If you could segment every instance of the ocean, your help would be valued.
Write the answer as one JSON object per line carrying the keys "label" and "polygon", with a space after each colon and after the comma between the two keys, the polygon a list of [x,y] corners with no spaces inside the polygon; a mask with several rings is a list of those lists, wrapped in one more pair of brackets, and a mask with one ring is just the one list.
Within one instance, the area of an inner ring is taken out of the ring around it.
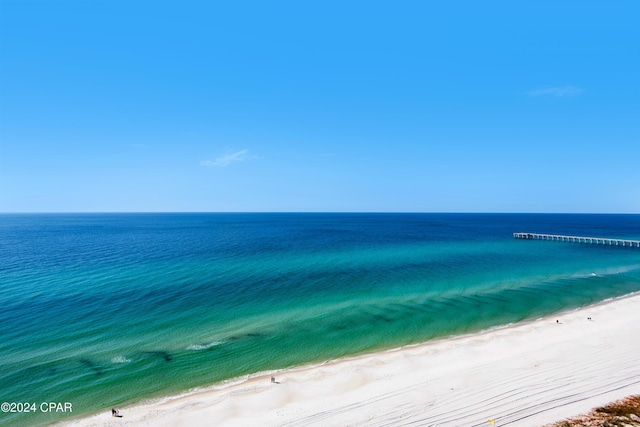
{"label": "ocean", "polygon": [[520,232],[640,239],[640,215],[540,214],[191,213],[164,214],[0,214],[0,399],[3,403],[0,425],[32,426],[103,411],[142,400],[170,395],[258,373],[480,331],[576,308],[640,291],[640,248],[514,239],[511,233]]}

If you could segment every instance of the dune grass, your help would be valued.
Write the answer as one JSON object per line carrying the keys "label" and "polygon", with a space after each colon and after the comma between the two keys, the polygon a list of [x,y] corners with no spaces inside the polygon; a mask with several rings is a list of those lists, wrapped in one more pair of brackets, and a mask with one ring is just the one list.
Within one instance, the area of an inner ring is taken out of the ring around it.
{"label": "dune grass", "polygon": [[549,427],[619,427],[640,426],[640,395],[632,396],[626,398],[595,409],[588,414],[575,417],[546,426]]}

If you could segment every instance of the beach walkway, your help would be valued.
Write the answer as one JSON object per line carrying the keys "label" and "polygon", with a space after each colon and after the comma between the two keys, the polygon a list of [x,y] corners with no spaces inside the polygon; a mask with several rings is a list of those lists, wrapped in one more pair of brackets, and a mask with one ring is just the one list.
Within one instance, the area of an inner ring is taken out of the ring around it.
{"label": "beach walkway", "polygon": [[520,239],[537,240],[547,240],[568,242],[606,245],[640,248],[640,240],[634,240],[610,238],[577,236],[559,235],[548,234],[528,233],[517,232],[513,234],[514,238]]}

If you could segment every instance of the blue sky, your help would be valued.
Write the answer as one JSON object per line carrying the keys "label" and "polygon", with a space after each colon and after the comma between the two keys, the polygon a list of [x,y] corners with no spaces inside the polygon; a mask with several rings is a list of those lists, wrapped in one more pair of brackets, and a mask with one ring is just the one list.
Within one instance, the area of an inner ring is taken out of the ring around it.
{"label": "blue sky", "polygon": [[0,0],[0,212],[255,211],[532,212],[640,212],[640,1],[236,1],[216,2]]}

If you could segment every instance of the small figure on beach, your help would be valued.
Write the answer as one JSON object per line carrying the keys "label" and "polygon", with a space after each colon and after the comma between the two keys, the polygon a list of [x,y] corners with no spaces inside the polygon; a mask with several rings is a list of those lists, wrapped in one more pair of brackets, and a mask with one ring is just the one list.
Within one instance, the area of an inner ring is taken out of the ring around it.
{"label": "small figure on beach", "polygon": [[592,321],[592,318],[591,317],[587,317],[588,322],[589,321]]}
{"label": "small figure on beach", "polygon": [[122,417],[122,415],[120,415],[119,410],[118,410],[114,408],[112,408],[112,416],[115,417]]}
{"label": "small figure on beach", "polygon": [[274,376],[271,376],[271,383],[275,383],[276,381]]}
{"label": "small figure on beach", "polygon": [[556,324],[559,324],[559,320],[556,320]]}

